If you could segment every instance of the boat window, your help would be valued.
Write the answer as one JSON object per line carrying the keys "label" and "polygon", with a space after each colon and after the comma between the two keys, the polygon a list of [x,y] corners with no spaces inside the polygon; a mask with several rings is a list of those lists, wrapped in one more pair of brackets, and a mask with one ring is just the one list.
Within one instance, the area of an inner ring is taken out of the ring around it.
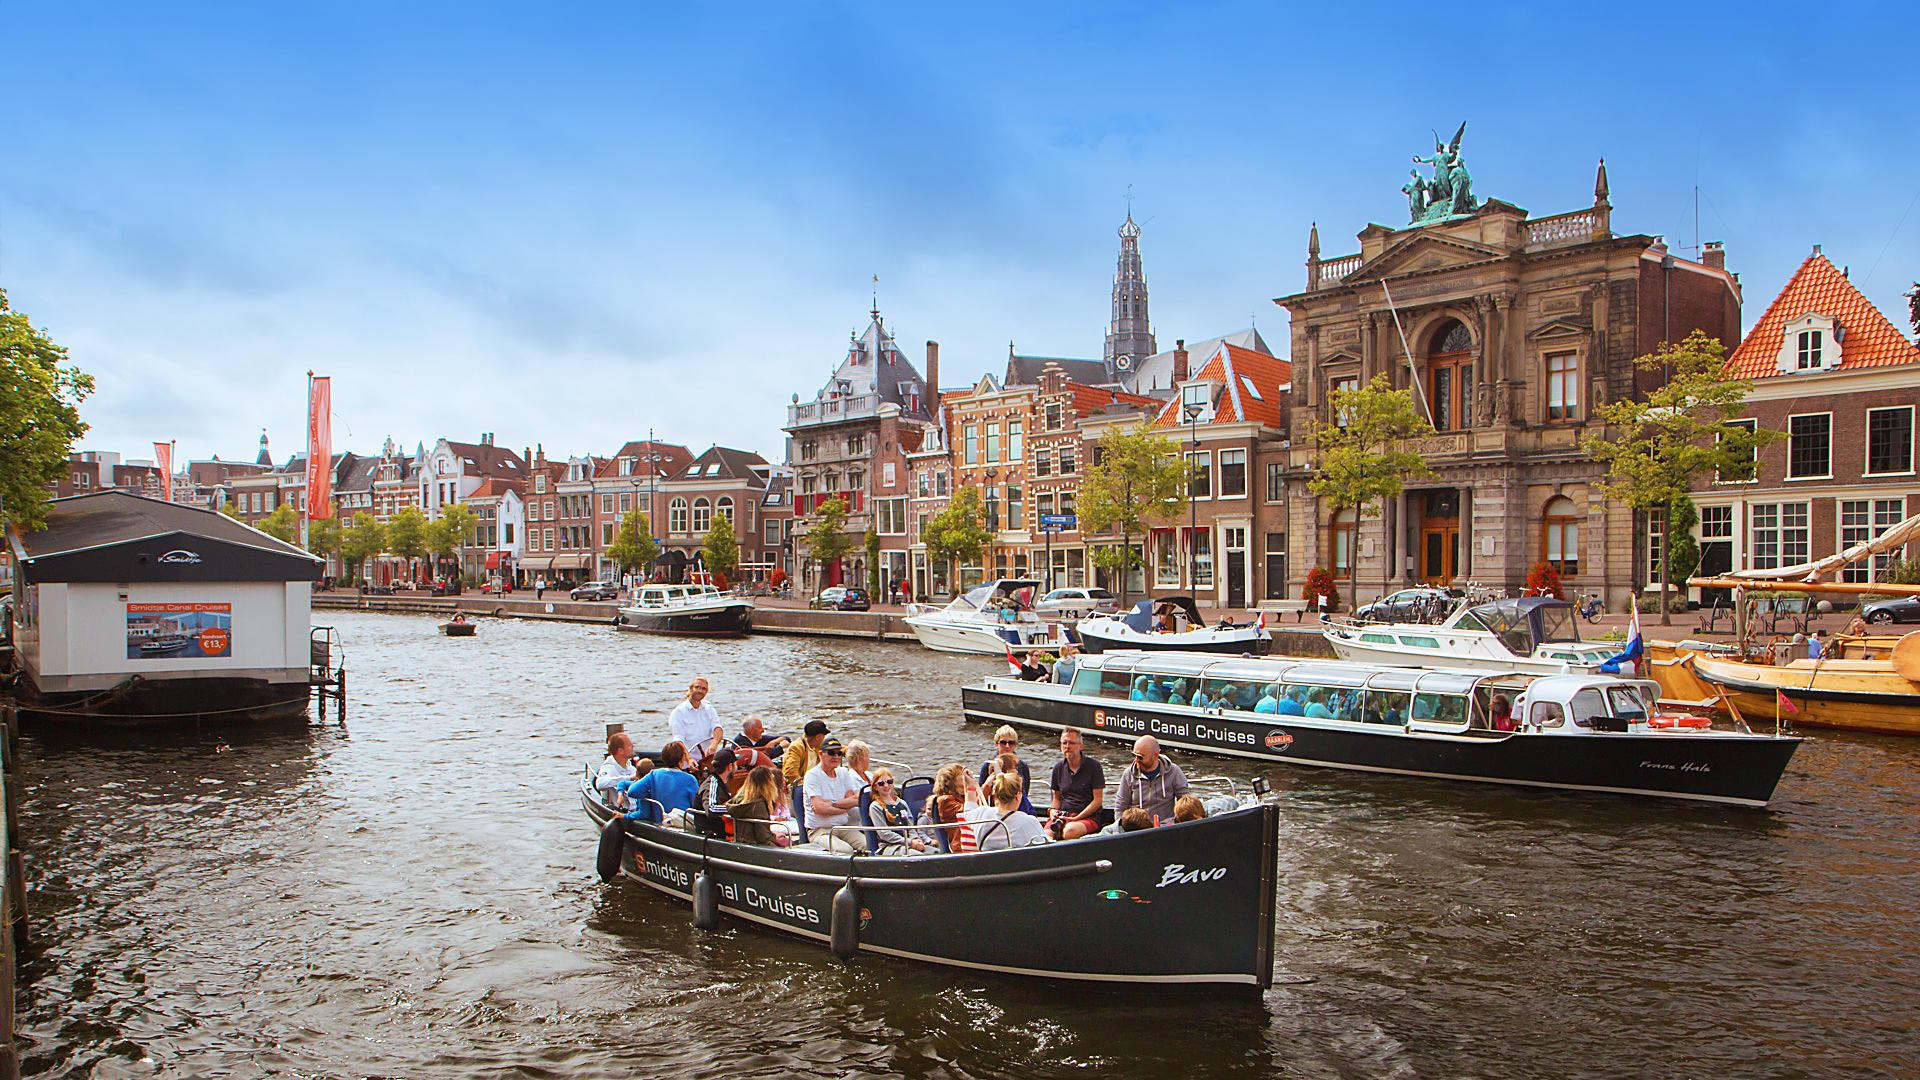
{"label": "boat window", "polygon": [[1538,728],[1560,728],[1564,720],[1564,714],[1560,703],[1543,701],[1534,703],[1529,708],[1528,723]]}
{"label": "boat window", "polygon": [[1256,683],[1243,680],[1208,678],[1202,682],[1202,691],[1209,705],[1224,709],[1246,712],[1253,712],[1261,696],[1261,689]]}
{"label": "boat window", "polygon": [[1470,611],[1461,615],[1455,625],[1459,629],[1484,632],[1489,632],[1490,628],[1480,619]]}
{"label": "boat window", "polygon": [[1590,728],[1595,726],[1593,722],[1596,718],[1604,719],[1608,714],[1600,693],[1598,689],[1585,689],[1575,694],[1571,703],[1573,723],[1577,726]]}
{"label": "boat window", "polygon": [[1607,696],[1612,708],[1614,716],[1633,722],[1644,721],[1648,715],[1641,688],[1634,686],[1615,686],[1608,688]]}
{"label": "boat window", "polygon": [[1359,640],[1364,643],[1380,644],[1391,645],[1395,643],[1393,637],[1385,634],[1370,633],[1360,635]]}
{"label": "boat window", "polygon": [[1401,635],[1399,639],[1400,643],[1409,646],[1436,650],[1440,648],[1439,642],[1433,637],[1406,635]]}
{"label": "boat window", "polygon": [[1427,693],[1416,693],[1413,698],[1411,715],[1414,720],[1438,724],[1463,725],[1467,722],[1467,703],[1465,697]]}
{"label": "boat window", "polygon": [[1370,690],[1365,693],[1362,715],[1358,718],[1368,723],[1400,726],[1404,726],[1409,712],[1410,695],[1404,691],[1398,692]]}
{"label": "boat window", "polygon": [[1541,641],[1577,642],[1580,638],[1573,622],[1573,609],[1568,604],[1541,605],[1536,611],[1539,622]]}

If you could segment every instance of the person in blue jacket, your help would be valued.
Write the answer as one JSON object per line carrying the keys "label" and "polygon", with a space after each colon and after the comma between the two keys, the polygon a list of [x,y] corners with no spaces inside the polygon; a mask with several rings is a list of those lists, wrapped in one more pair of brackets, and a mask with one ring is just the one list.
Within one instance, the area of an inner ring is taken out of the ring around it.
{"label": "person in blue jacket", "polygon": [[690,808],[694,805],[699,785],[693,774],[684,770],[688,750],[683,742],[673,741],[664,746],[656,767],[640,779],[620,782],[618,789],[632,801],[633,808],[624,815],[630,820],[661,822],[661,814]]}

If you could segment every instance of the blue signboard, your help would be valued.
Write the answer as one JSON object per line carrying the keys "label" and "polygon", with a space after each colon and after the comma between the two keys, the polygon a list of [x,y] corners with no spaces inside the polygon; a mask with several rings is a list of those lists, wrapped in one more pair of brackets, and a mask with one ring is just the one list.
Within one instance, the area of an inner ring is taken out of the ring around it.
{"label": "blue signboard", "polygon": [[1076,526],[1076,514],[1041,514],[1039,518],[1041,532],[1046,533],[1072,531]]}

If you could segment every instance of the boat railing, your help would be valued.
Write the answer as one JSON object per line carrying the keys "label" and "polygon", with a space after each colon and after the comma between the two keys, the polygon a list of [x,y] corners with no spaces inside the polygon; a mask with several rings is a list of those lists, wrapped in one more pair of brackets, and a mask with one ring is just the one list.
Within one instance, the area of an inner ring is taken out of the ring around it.
{"label": "boat railing", "polygon": [[[852,873],[825,873],[790,869],[734,860],[704,851],[696,853],[643,836],[634,836],[636,843],[662,854],[699,858],[705,866],[797,883],[836,885],[851,883],[860,887],[885,890],[967,888],[979,886],[1035,883],[1108,873],[1113,867],[1111,860],[1099,859],[1065,866],[1001,872],[933,877],[873,877]],[[852,867],[863,856],[856,854],[845,856]]]}

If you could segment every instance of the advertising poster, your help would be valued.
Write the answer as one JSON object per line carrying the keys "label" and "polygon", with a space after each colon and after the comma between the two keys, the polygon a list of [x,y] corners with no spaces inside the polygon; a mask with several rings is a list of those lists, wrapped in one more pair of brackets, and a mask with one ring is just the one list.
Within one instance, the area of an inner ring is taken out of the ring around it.
{"label": "advertising poster", "polygon": [[126,618],[127,659],[139,659],[227,657],[231,655],[231,605],[227,603],[193,602],[128,603]]}

